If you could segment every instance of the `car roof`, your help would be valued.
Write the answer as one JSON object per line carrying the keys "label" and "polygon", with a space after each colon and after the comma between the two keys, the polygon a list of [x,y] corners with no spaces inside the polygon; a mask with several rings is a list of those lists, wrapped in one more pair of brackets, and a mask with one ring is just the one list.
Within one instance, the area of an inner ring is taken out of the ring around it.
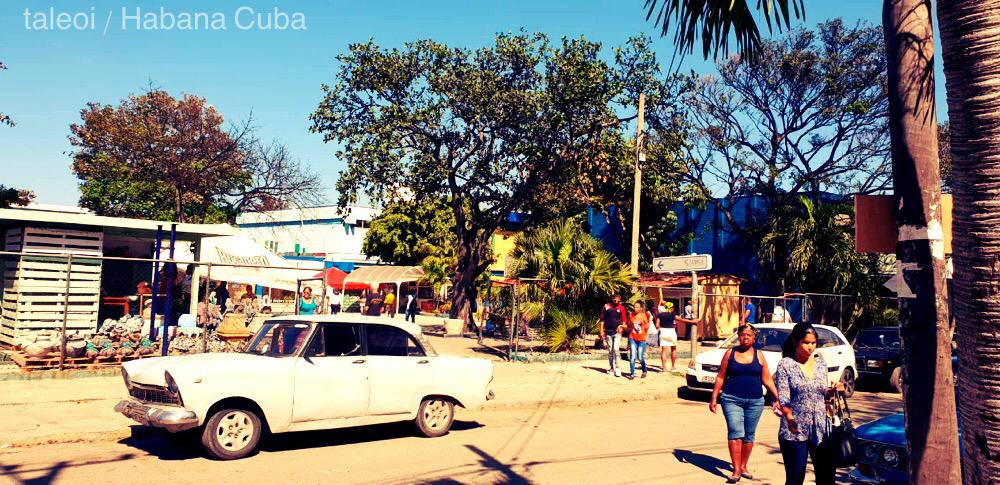
{"label": "car roof", "polygon": [[377,324],[391,326],[398,328],[407,332],[416,337],[420,337],[422,333],[421,327],[417,324],[398,320],[382,316],[370,316],[357,313],[340,313],[336,314],[308,315],[293,315],[277,316],[267,319],[267,322],[299,322],[332,323],[371,325]]}

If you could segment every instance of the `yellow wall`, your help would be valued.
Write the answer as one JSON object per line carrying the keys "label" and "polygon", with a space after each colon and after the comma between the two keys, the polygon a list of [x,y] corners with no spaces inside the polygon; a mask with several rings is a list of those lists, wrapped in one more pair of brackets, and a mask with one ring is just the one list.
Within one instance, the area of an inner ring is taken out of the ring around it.
{"label": "yellow wall", "polygon": [[505,231],[496,231],[491,239],[491,243],[494,261],[488,268],[490,272],[497,272],[504,273],[506,268],[508,255],[513,251],[516,233]]}

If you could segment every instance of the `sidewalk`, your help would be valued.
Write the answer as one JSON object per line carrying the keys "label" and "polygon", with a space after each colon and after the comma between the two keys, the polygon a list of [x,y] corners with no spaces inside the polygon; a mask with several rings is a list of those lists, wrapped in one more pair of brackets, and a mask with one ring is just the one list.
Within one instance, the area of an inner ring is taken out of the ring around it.
{"label": "sidewalk", "polygon": [[[117,376],[97,376],[85,378],[14,381],[0,381],[0,447],[23,446],[51,443],[124,439],[132,435],[134,422],[113,411],[114,404],[125,396],[121,378]],[[631,381],[606,375],[606,362],[581,361],[549,364],[534,364],[495,362],[495,377],[493,388],[497,398],[489,403],[485,409],[517,409],[556,405],[590,405],[660,399],[677,399],[677,388],[685,383],[682,376],[650,372],[648,378]],[[468,355],[468,351],[445,351],[441,345],[437,348],[441,353]]]}

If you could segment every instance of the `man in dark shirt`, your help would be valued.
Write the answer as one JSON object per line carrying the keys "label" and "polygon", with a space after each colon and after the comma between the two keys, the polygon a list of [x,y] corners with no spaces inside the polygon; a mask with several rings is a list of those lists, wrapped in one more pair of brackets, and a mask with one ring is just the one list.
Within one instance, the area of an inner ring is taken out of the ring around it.
{"label": "man in dark shirt", "polygon": [[626,309],[621,303],[621,296],[615,295],[612,302],[606,304],[602,307],[601,316],[602,324],[600,328],[600,335],[609,353],[608,357],[609,361],[609,369],[608,373],[621,378],[621,373],[618,366],[618,360],[620,349],[621,335],[628,322],[628,314]]}
{"label": "man in dark shirt", "polygon": [[365,314],[371,316],[379,316],[382,314],[383,308],[384,297],[378,289],[378,285],[372,285],[372,291],[367,296],[365,302]]}

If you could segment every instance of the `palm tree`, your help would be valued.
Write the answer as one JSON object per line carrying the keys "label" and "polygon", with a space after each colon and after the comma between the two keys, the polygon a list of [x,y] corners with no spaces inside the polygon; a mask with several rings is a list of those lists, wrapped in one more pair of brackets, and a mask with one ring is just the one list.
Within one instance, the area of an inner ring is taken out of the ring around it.
{"label": "palm tree", "polygon": [[[897,261],[910,287],[900,295],[900,323],[904,344],[904,406],[907,422],[906,433],[911,481],[918,483],[956,483],[960,476],[954,398],[951,382],[950,347],[945,290],[945,263],[941,238],[940,179],[938,170],[933,68],[933,34],[931,2],[924,0],[885,0],[883,4],[883,29],[885,33],[889,84],[890,116],[889,121],[894,188],[899,202],[896,220],[900,238],[897,244]],[[672,25],[678,26],[675,37],[679,51],[689,52],[700,35],[705,56],[727,50],[731,32],[741,53],[751,61],[761,42],[755,12],[763,15],[769,29],[790,26],[790,13],[798,17],[804,14],[804,0],[758,0],[754,9],[744,0],[646,0],[647,19],[654,17],[666,35]],[[974,59],[980,59],[980,74],[990,71],[981,66],[991,65],[994,75],[983,80],[996,81],[996,48],[986,49],[971,40],[970,31],[997,36],[997,1],[952,0],[946,3],[966,6],[963,16],[950,11],[942,24],[953,21],[954,44],[968,47]],[[989,111],[970,110],[965,113],[988,113],[996,119],[1000,114],[994,105]],[[983,150],[975,155],[994,156],[999,152]],[[993,96],[984,96],[980,103],[996,103]],[[977,91],[971,88],[960,93],[966,96]],[[995,134],[989,148],[998,148]],[[982,174],[995,173],[995,169],[985,168]],[[996,83],[984,82],[983,89]],[[994,404],[991,409],[1000,410],[1000,405]]]}
{"label": "palm tree", "polygon": [[1000,307],[998,271],[1000,250],[1000,231],[997,226],[1000,217],[1000,111],[997,87],[1000,81],[1000,3],[996,0],[940,0],[938,10],[943,48],[951,138],[952,176],[954,200],[953,245],[955,317],[960,358],[959,400],[962,423],[964,476],[966,483],[1000,483],[1000,400],[1000,384],[996,377],[1000,359],[997,337],[1000,332]]}
{"label": "palm tree", "polygon": [[521,314],[524,319],[543,321],[542,336],[552,351],[563,349],[575,349],[581,329],[588,330],[596,308],[611,295],[627,291],[634,280],[628,266],[624,265],[602,247],[601,243],[588,234],[577,219],[570,218],[519,234],[512,254],[514,275],[539,281],[534,288],[527,288]]}

